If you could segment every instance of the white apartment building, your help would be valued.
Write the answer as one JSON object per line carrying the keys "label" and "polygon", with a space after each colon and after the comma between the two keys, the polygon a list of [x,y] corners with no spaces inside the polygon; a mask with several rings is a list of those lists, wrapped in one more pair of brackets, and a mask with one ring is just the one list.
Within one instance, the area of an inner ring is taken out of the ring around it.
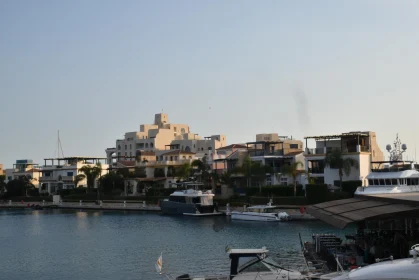
{"label": "white apartment building", "polygon": [[[106,158],[88,157],[67,157],[63,158],[49,158],[45,159],[45,165],[42,167],[40,180],[40,193],[46,193],[53,194],[62,189],[72,189],[78,187],[87,187],[87,182],[86,178],[76,184],[75,183],[75,177],[79,174],[84,174],[79,171],[84,166],[93,166],[98,163],[101,163],[102,171],[101,177],[102,176],[108,173],[108,164],[106,164]],[[95,189],[97,186],[97,179],[95,182]]]}
{"label": "white apartment building", "polygon": [[314,139],[316,144],[315,148],[306,148],[304,154],[306,162],[306,170],[317,183],[322,183],[330,185],[334,185],[339,180],[338,169],[332,169],[328,166],[326,166],[324,160],[327,153],[336,149],[342,151],[344,157],[349,157],[355,159],[359,164],[359,168],[353,167],[352,168],[349,176],[343,175],[343,181],[354,180],[359,180],[363,181],[363,185],[367,185],[366,176],[371,172],[371,161],[384,161],[384,155],[377,143],[375,132],[367,131],[364,132],[351,132],[333,135],[313,136],[305,137],[307,147],[307,140]]}
{"label": "white apartment building", "polygon": [[5,177],[6,175],[5,181],[6,183],[10,181],[15,179],[19,179],[20,177],[24,176],[29,179],[32,184],[37,188],[39,187],[39,179],[41,175],[40,169],[38,164],[33,162],[33,160],[29,159],[26,159],[22,160],[16,160],[16,164],[13,164],[13,168],[5,170]]}
{"label": "white apartment building", "polygon": [[226,139],[225,135],[214,135],[207,137],[201,137],[197,134],[191,133],[189,125],[185,124],[175,124],[169,123],[168,115],[164,113],[155,114],[154,124],[141,124],[139,131],[125,133],[125,138],[116,140],[116,146],[111,148],[106,149],[108,163],[112,163],[112,166],[116,166],[116,162],[125,158],[135,158],[139,151],[153,152],[176,149],[188,152],[204,154],[210,154],[215,150],[226,145]]}

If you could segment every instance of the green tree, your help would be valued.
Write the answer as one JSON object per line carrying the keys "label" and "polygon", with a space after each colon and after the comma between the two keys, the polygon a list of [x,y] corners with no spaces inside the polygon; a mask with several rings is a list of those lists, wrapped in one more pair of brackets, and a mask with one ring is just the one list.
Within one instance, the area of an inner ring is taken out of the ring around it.
{"label": "green tree", "polygon": [[332,169],[338,169],[340,185],[340,188],[342,188],[342,178],[344,173],[348,176],[350,175],[352,167],[359,168],[359,162],[356,160],[352,158],[348,157],[344,157],[342,152],[337,149],[335,149],[330,152],[326,154],[325,161],[325,165],[331,168]]}
{"label": "green tree", "polygon": [[191,165],[198,170],[199,181],[205,185],[203,186],[207,186],[209,184],[211,176],[211,168],[209,164],[207,162],[207,156],[205,156],[201,159],[197,159],[193,161]]}
{"label": "green tree", "polygon": [[124,180],[122,176],[119,173],[115,172],[111,172],[107,174],[106,174],[99,179],[102,189],[105,194],[112,194],[114,190],[119,190],[123,191],[124,189]]}
{"label": "green tree", "polygon": [[229,186],[227,187],[232,187],[232,182],[233,184],[232,176],[231,178],[232,172],[227,170],[223,172],[219,177],[220,182],[223,184]]}
{"label": "green tree", "polygon": [[292,177],[293,181],[294,191],[294,196],[296,196],[297,190],[297,175],[301,173],[306,171],[302,171],[299,167],[304,167],[304,165],[301,161],[297,161],[289,164],[282,165],[280,169],[281,174]]}
{"label": "green tree", "polygon": [[175,176],[181,179],[182,180],[187,180],[191,177],[192,167],[190,163],[185,163],[180,166],[180,167],[175,170]]}
{"label": "green tree", "polygon": [[6,185],[5,181],[6,177],[5,175],[0,175],[0,196],[3,196],[5,194],[6,190]]}
{"label": "green tree", "polygon": [[[87,180],[87,187],[89,193],[92,189],[93,189],[95,184],[95,180],[101,176],[102,172],[102,167],[100,163],[95,164],[97,165],[86,165],[80,168],[79,171],[79,172],[84,173],[85,176]],[[99,193],[99,189],[98,187],[98,191]]]}

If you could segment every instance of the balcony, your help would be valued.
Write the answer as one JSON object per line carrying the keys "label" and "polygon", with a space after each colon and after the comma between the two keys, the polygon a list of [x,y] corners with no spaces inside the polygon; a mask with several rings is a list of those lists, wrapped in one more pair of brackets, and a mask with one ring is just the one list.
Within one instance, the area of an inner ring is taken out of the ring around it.
{"label": "balcony", "polygon": [[[308,155],[322,155],[335,151],[335,150],[342,151],[342,153],[357,153],[357,146],[349,146],[351,147],[346,147],[341,149],[340,147],[336,147],[316,148],[310,148],[312,149],[307,148],[305,151],[305,154]],[[369,147],[367,146],[360,146],[360,152],[369,152]]]}
{"label": "balcony", "polygon": [[192,163],[194,159],[181,159],[183,160],[169,161],[164,160],[160,161],[156,161],[140,162],[137,163],[137,166],[143,167],[147,167],[164,166],[171,166],[182,165],[186,163]]}
{"label": "balcony", "polygon": [[[46,176],[42,176],[44,177],[40,177],[39,180],[41,182],[59,182],[58,177]],[[61,181],[64,182],[73,182],[75,178],[75,176],[61,176]]]}
{"label": "balcony", "polygon": [[308,168],[308,173],[315,174],[323,174],[324,172],[324,168]]}
{"label": "balcony", "polygon": [[257,150],[251,150],[248,152],[250,157],[265,156],[282,156],[284,155],[282,150],[273,151]]}

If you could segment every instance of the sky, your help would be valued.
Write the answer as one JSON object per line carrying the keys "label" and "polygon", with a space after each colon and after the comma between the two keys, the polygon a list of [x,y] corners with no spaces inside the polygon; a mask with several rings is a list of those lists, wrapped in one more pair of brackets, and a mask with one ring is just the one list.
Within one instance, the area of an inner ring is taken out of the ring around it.
{"label": "sky", "polygon": [[43,158],[52,157],[56,150],[59,129],[64,156],[106,156],[104,149],[115,146],[115,140],[123,138],[125,132],[140,130],[138,125],[153,122],[155,113],[168,112],[170,122],[189,124],[192,131],[202,136],[225,133],[228,144],[254,141],[257,133],[277,133],[301,139],[307,136],[367,130],[375,131],[381,148],[385,152],[385,145],[394,141],[397,134],[408,147],[407,158],[414,159],[416,153],[419,95],[419,1],[412,0],[272,1],[234,1],[152,0],[148,1],[64,0],[1,0],[0,5],[0,118],[3,122],[0,137],[0,161],[9,169],[17,159],[31,159],[43,165]]}

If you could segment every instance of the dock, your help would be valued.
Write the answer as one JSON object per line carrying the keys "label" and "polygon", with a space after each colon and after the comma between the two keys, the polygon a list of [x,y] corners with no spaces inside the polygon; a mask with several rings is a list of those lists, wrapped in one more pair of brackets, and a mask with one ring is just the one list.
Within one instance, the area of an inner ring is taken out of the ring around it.
{"label": "dock", "polygon": [[75,202],[62,202],[58,204],[55,204],[51,202],[32,202],[28,201],[23,203],[19,202],[5,203],[0,204],[0,209],[30,209],[28,205],[38,205],[44,209],[63,209],[86,210],[100,210],[127,211],[150,212],[160,212],[161,210],[159,206],[155,205],[147,205],[143,203],[125,203],[121,202],[111,203],[106,203],[98,204],[91,202],[73,203]]}

